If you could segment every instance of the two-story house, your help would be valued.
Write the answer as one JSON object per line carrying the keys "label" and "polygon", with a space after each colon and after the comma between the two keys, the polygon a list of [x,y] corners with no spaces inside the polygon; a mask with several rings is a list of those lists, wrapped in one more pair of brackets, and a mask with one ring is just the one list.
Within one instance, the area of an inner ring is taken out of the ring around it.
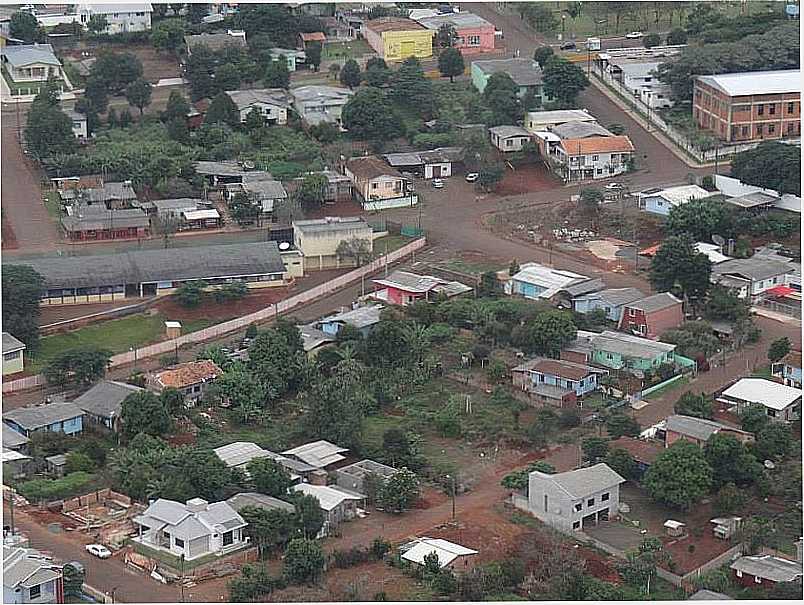
{"label": "two-story house", "polygon": [[357,240],[365,242],[365,248],[369,255],[373,249],[373,228],[361,217],[327,217],[319,219],[310,219],[293,221],[293,242],[296,248],[301,251],[304,256],[304,269],[319,269],[332,268],[357,263],[357,258],[345,258],[339,255],[338,249],[341,243],[345,241]]}
{"label": "two-story house", "polygon": [[22,435],[30,438],[33,433],[42,432],[61,432],[67,435],[82,433],[84,412],[75,403],[63,402],[50,403],[19,408],[3,412],[3,421]]}
{"label": "two-story house", "polygon": [[376,156],[353,157],[346,161],[344,171],[346,176],[351,179],[355,196],[365,210],[377,210],[386,208],[405,207],[413,207],[418,201],[418,197],[413,191],[411,180]]}
{"label": "two-story house", "polygon": [[553,100],[544,90],[543,83],[543,74],[540,66],[536,61],[526,58],[508,58],[491,60],[473,61],[471,65],[471,76],[474,87],[482,94],[492,75],[496,73],[507,73],[518,88],[518,96],[522,98],[531,94],[538,107]]}
{"label": "two-story house", "polygon": [[594,123],[598,120],[585,110],[577,109],[571,109],[568,110],[530,111],[525,114],[524,123],[524,127],[532,133],[541,132],[550,132],[556,127],[571,122],[587,122]]}
{"label": "two-story house", "polygon": [[300,117],[307,125],[312,126],[324,123],[341,124],[341,117],[342,109],[355,93],[347,88],[343,88],[321,85],[308,85],[290,89],[293,100],[293,105]]}
{"label": "two-story house", "polygon": [[173,388],[179,390],[183,395],[188,406],[192,406],[202,398],[207,386],[224,372],[211,360],[198,360],[178,364],[155,374],[153,378],[153,385],[156,390],[160,391],[166,388]]}
{"label": "two-story house", "polygon": [[627,481],[603,462],[592,466],[561,473],[549,474],[533,470],[529,475],[527,499],[514,493],[513,505],[525,510],[546,524],[563,533],[570,533],[583,530],[617,518],[618,514],[620,485]]}
{"label": "two-story house", "polygon": [[93,16],[103,16],[106,20],[107,25],[102,33],[109,34],[149,31],[151,27],[151,18],[153,10],[152,3],[127,3],[105,4],[82,3],[77,6],[77,12],[81,23],[85,28]]}
{"label": "two-story house", "polygon": [[245,123],[249,114],[256,110],[262,118],[264,123],[269,126],[287,124],[287,118],[288,110],[291,106],[291,99],[288,93],[281,89],[251,89],[245,90],[225,91],[237,108],[241,123]]}
{"label": "two-story house", "polygon": [[609,331],[598,333],[579,331],[576,339],[561,350],[561,359],[583,363],[595,364],[610,369],[623,369],[633,371],[641,371],[654,370],[665,364],[687,366],[694,365],[694,361],[675,354],[676,345],[656,341],[619,332]]}
{"label": "two-story house", "polygon": [[538,396],[541,392],[551,393],[557,390],[561,393],[560,399],[553,396],[545,397],[545,403],[552,403],[560,401],[560,407],[573,407],[580,404],[579,400],[586,395],[593,392],[598,388],[598,379],[608,371],[573,362],[539,357],[528,361],[512,369],[512,378],[514,386]]}
{"label": "two-story house", "polygon": [[416,19],[419,23],[428,29],[437,33],[441,27],[446,26],[454,28],[456,35],[452,46],[465,55],[494,51],[495,45],[495,25],[473,13],[463,12],[442,14]]}
{"label": "two-story house", "polygon": [[60,62],[53,52],[53,47],[49,44],[33,44],[27,45],[3,46],[0,50],[0,59],[5,72],[10,80],[9,84],[13,85],[11,94],[37,94],[42,86],[52,78],[62,81],[64,77],[62,66]]}
{"label": "two-story house", "polygon": [[26,346],[23,342],[7,332],[2,332],[2,353],[3,357],[2,364],[2,375],[4,376],[21,372],[24,370],[24,353]]}
{"label": "two-story house", "polygon": [[567,182],[610,178],[624,173],[629,169],[635,149],[629,137],[624,135],[613,135],[611,136],[595,136],[577,139],[561,139],[558,145],[553,146],[550,158],[554,161],[551,165],[557,173]]}
{"label": "two-story house", "polygon": [[587,314],[599,309],[604,311],[607,319],[619,323],[623,313],[624,306],[641,299],[645,296],[643,292],[635,288],[617,288],[615,289],[607,289],[574,298],[572,302],[574,311],[583,314]]}
{"label": "two-story house", "polygon": [[47,557],[42,553],[34,549],[17,547],[3,547],[3,604],[49,604],[65,602],[62,568],[54,563],[51,557]]}
{"label": "two-story house", "polygon": [[773,366],[772,370],[773,376],[781,380],[786,385],[801,389],[802,387],[802,352],[793,350],[788,353],[785,357]]}
{"label": "two-story house", "polygon": [[637,335],[652,339],[656,339],[666,331],[680,326],[684,320],[682,306],[682,302],[672,294],[666,292],[656,294],[624,305],[618,329]]}
{"label": "two-story house", "polygon": [[190,561],[212,554],[221,556],[243,548],[249,544],[249,540],[244,534],[244,529],[249,524],[226,502],[210,503],[200,498],[189,499],[185,504],[160,498],[153,502],[142,514],[132,519],[138,527],[138,535],[133,538],[136,543]]}

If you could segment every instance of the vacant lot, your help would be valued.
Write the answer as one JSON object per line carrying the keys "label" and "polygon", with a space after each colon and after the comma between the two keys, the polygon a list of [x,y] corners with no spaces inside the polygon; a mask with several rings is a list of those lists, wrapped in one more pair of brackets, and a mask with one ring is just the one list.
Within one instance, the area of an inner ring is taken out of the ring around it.
{"label": "vacant lot", "polygon": [[353,58],[359,58],[367,54],[371,54],[374,52],[365,40],[359,39],[353,41],[328,43],[324,44],[322,52],[322,60],[327,61],[347,60]]}

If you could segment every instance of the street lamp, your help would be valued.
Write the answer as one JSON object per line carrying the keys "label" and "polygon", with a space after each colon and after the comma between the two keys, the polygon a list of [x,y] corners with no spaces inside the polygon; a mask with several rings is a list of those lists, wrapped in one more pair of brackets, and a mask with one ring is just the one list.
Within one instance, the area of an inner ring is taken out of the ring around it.
{"label": "street lamp", "polygon": [[567,16],[566,14],[562,13],[561,17],[562,33],[562,39],[563,39],[565,31],[565,24]]}

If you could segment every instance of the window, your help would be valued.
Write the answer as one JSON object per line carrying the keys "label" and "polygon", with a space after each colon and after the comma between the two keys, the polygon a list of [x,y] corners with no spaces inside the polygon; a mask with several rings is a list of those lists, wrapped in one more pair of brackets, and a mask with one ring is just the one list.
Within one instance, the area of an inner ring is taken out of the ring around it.
{"label": "window", "polygon": [[234,538],[233,533],[234,532],[230,531],[225,533],[222,536],[222,544],[223,546],[227,546],[233,544]]}
{"label": "window", "polygon": [[743,576],[743,572],[739,570],[736,570],[736,575],[738,578],[742,578]]}
{"label": "window", "polygon": [[629,317],[636,317],[636,309],[634,308],[630,308],[629,307],[628,312]]}
{"label": "window", "polygon": [[775,124],[769,124],[768,127],[768,132],[769,134],[773,134],[775,131]]}
{"label": "window", "polygon": [[176,547],[184,549],[184,540],[177,538],[175,538],[174,543]]}
{"label": "window", "polygon": [[16,352],[7,353],[3,355],[4,362],[5,361],[11,361],[19,358],[20,354],[22,354],[18,351],[14,351]]}
{"label": "window", "polygon": [[543,499],[543,504],[544,512],[547,512],[548,510],[548,495],[546,494],[544,494]]}
{"label": "window", "polygon": [[757,135],[763,135],[763,125],[759,124],[758,126],[757,124]]}
{"label": "window", "polygon": [[41,585],[38,585],[30,587],[29,591],[30,595],[30,599],[38,599],[41,595]]}
{"label": "window", "polygon": [[774,115],[775,113],[776,108],[775,104],[769,104],[769,115]]}
{"label": "window", "polygon": [[591,507],[594,506],[595,502],[595,499],[593,498],[589,498],[587,501],[587,507]]}
{"label": "window", "polygon": [[471,46],[480,46],[481,41],[480,36],[476,35],[472,35],[468,36],[468,45]]}
{"label": "window", "polygon": [[580,529],[581,525],[581,522],[579,521],[575,521],[572,526],[573,530],[577,530]]}
{"label": "window", "polygon": [[755,576],[754,579],[755,583],[760,584],[762,583],[762,581],[761,577],[757,576]]}
{"label": "window", "polygon": [[598,161],[599,157],[598,155],[593,155],[592,158],[593,161]]}
{"label": "window", "polygon": [[765,105],[761,104],[757,106],[757,115],[761,116],[764,115],[764,106]]}
{"label": "window", "polygon": [[574,504],[574,511],[576,512],[580,512],[582,509],[582,502],[581,502]]}
{"label": "window", "polygon": [[795,103],[793,102],[789,102],[787,106],[787,113],[789,114],[793,114],[794,112],[795,107]]}
{"label": "window", "polygon": [[375,190],[378,188],[378,184],[376,183],[372,183],[371,186],[372,189]]}
{"label": "window", "polygon": [[749,135],[749,127],[747,126],[742,126],[741,129],[741,136],[745,137]]}
{"label": "window", "polygon": [[787,133],[792,133],[794,128],[794,124],[792,122],[787,124]]}
{"label": "window", "polygon": [[605,493],[601,495],[601,501],[605,501],[604,502],[609,500],[610,495],[609,493]]}

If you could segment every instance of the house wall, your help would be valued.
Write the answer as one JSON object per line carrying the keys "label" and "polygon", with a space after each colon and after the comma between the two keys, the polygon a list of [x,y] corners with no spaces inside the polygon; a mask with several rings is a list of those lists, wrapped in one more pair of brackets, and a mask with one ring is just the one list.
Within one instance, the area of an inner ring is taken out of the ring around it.
{"label": "house wall", "polygon": [[530,137],[520,136],[506,137],[504,138],[492,133],[491,138],[492,143],[500,150],[504,152],[512,152],[521,151],[525,143],[530,140]]}
{"label": "house wall", "polygon": [[[783,410],[776,410],[763,406],[769,419],[778,422],[784,422],[788,423],[797,420],[801,415],[801,397],[798,400]],[[762,405],[764,404],[744,401],[736,401],[737,405],[738,413],[743,414],[750,406],[757,405]]]}
{"label": "house wall", "polygon": [[83,429],[83,415],[61,422],[54,423],[45,427],[38,428],[34,430],[28,430],[9,419],[4,419],[10,426],[22,434],[26,436],[30,437],[32,433],[55,432],[62,432],[68,435],[81,433]]}
{"label": "house wall", "polygon": [[3,603],[8,604],[37,604],[56,603],[63,602],[63,596],[60,584],[62,579],[55,579],[39,585],[40,593],[38,597],[31,598],[31,588],[27,588],[20,586],[18,592],[5,586],[3,588]]}
{"label": "house wall", "polygon": [[140,239],[148,237],[148,227],[132,227],[120,229],[84,230],[66,231],[67,236],[70,240],[77,241],[123,240],[126,239]]}
{"label": "house wall", "polygon": [[478,563],[478,555],[459,555],[445,567],[450,569],[455,573],[465,573],[471,571]]}
{"label": "house wall", "polygon": [[62,71],[60,67],[43,63],[34,63],[27,65],[18,67],[14,67],[4,60],[4,65],[12,79],[17,83],[26,82],[45,82],[52,77],[61,79],[62,75]]}
{"label": "house wall", "polygon": [[24,368],[24,351],[22,350],[12,352],[3,354],[2,369],[2,376],[22,372]]}
{"label": "house wall", "polygon": [[776,583],[770,580],[754,576],[750,574],[741,572],[737,570],[732,570],[733,579],[740,585],[746,588],[756,588],[769,589],[773,587]]}
{"label": "house wall", "polygon": [[625,173],[628,168],[628,160],[633,156],[632,152],[622,153],[608,153],[573,155],[566,155],[572,153],[572,149],[564,151],[561,147],[556,147],[556,152],[552,157],[562,165],[562,174],[564,179],[571,181],[578,180],[603,179]]}
{"label": "house wall", "polygon": [[785,364],[782,370],[782,377],[785,385],[801,388],[802,384],[802,368],[798,367],[795,367]]}
{"label": "house wall", "polygon": [[576,312],[583,314],[588,314],[598,309],[602,309],[605,311],[607,319],[612,321],[619,322],[622,315],[623,309],[622,305],[610,306],[600,299],[585,299],[579,300],[577,299],[573,301],[573,307]]}
{"label": "house wall", "polygon": [[[529,476],[528,503],[529,510],[534,516],[557,530],[566,533],[583,530],[585,526],[589,527],[590,521],[584,521],[584,517],[595,515],[608,511],[609,519],[615,519],[618,515],[619,495],[619,485],[598,491],[580,501],[573,500],[549,478],[541,478],[533,474]],[[580,511],[575,510],[577,504],[581,504]],[[608,500],[601,499],[607,494]],[[594,501],[590,506],[589,502],[590,498]]]}
{"label": "house wall", "polygon": [[673,207],[671,203],[662,196],[654,195],[650,195],[642,198],[641,203],[644,207],[644,211],[663,216],[669,215],[670,209]]}
{"label": "house wall", "polygon": [[380,200],[397,198],[405,195],[405,185],[406,181],[404,179],[390,176],[384,176],[368,179],[356,176],[347,169],[347,174],[352,180],[355,192],[364,200],[376,199]]}
{"label": "house wall", "polygon": [[646,314],[641,310],[626,306],[622,315],[619,326],[622,331],[634,333],[647,338],[656,339],[666,331],[680,326],[683,321],[682,304],[678,304]]}
{"label": "house wall", "polygon": [[324,266],[349,266],[349,261],[342,262],[338,260],[336,252],[339,244],[343,241],[355,238],[369,241],[369,250],[373,250],[372,228],[366,224],[349,226],[345,224],[340,228],[326,231],[305,233],[294,225],[294,244],[304,254],[306,267],[318,264]]}
{"label": "house wall", "polygon": [[432,39],[435,33],[430,30],[423,29],[419,30],[395,31],[387,31],[382,33],[382,52],[378,51],[386,61],[402,61],[410,56],[414,56],[421,59],[432,57]]}
{"label": "house wall", "polygon": [[511,279],[511,294],[520,295],[529,298],[536,299],[540,293],[546,291],[546,288],[539,285],[514,279]]}
{"label": "house wall", "polygon": [[452,176],[452,162],[445,162],[443,163],[425,164],[424,169],[424,178],[428,179],[435,178],[444,178]]}
{"label": "house wall", "polygon": [[72,130],[75,137],[79,139],[84,139],[88,138],[88,128],[86,120],[74,120],[72,123]]}
{"label": "house wall", "polygon": [[535,371],[529,371],[530,380],[533,385],[542,384],[552,385],[573,390],[577,396],[582,396],[597,389],[597,374],[590,374],[580,381],[571,380],[552,374],[545,374]]}
{"label": "house wall", "polygon": [[260,113],[268,125],[282,125],[287,124],[287,108],[275,105],[264,103],[255,103],[239,111],[241,123],[245,123],[248,115],[253,109],[257,109]]}
{"label": "house wall", "polygon": [[706,442],[688,435],[683,434],[670,430],[666,431],[665,443],[666,447],[669,447],[678,441],[686,441],[694,444],[699,447],[702,447]]}
{"label": "house wall", "polygon": [[489,24],[488,26],[478,27],[468,27],[456,29],[457,37],[454,47],[458,49],[464,54],[475,54],[484,52],[493,51],[495,47],[495,30],[493,25]]}
{"label": "house wall", "polygon": [[599,350],[595,350],[592,355],[592,362],[612,369],[631,368],[629,369],[648,370],[658,367],[664,363],[672,363],[672,355],[663,353],[651,359],[647,359],[632,357],[627,358],[618,353]]}
{"label": "house wall", "polygon": [[[147,11],[141,12],[130,12],[110,13],[105,15],[108,24],[103,33],[114,34],[129,32],[147,31],[151,29],[151,12]],[[81,10],[81,23],[86,27],[93,13],[88,10]]]}

